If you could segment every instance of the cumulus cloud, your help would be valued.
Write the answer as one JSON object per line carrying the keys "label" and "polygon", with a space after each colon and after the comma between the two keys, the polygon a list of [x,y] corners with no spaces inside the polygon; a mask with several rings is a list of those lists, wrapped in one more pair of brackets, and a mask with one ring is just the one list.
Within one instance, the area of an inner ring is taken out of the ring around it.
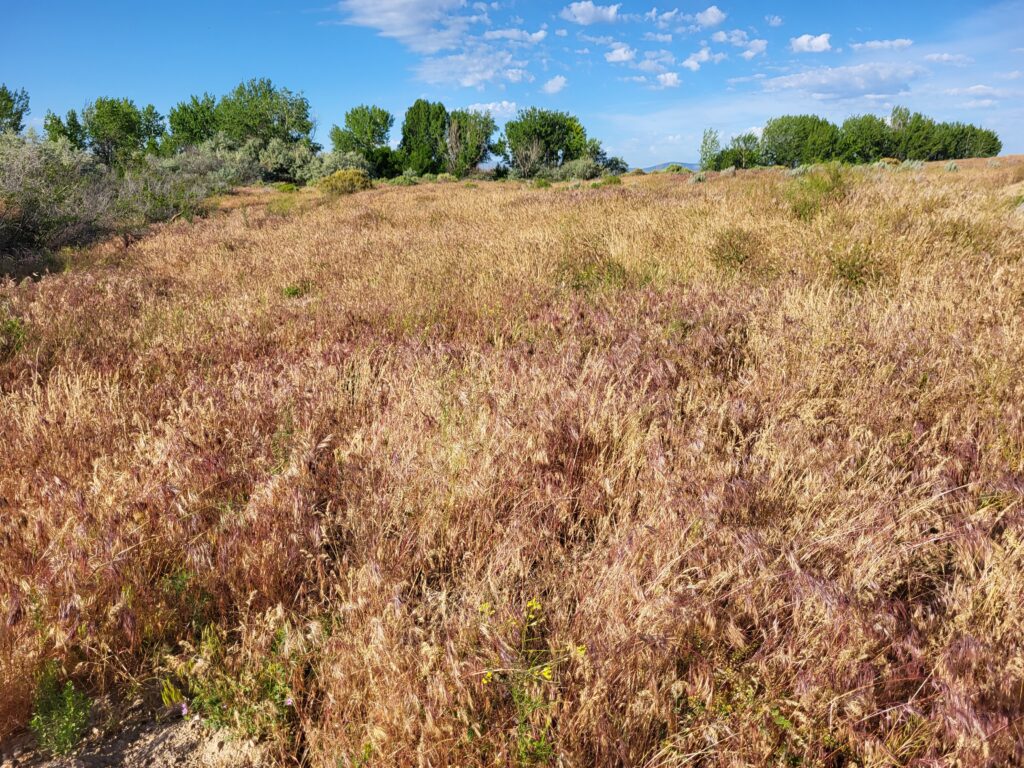
{"label": "cumulus cloud", "polygon": [[698,71],[703,63],[712,62],[717,63],[726,58],[726,55],[721,53],[712,54],[708,47],[704,47],[699,51],[692,54],[682,62],[682,66],[695,72]]}
{"label": "cumulus cloud", "polygon": [[771,27],[778,27],[783,24],[783,20],[781,16],[775,15],[769,15],[765,17],[766,23]]}
{"label": "cumulus cloud", "polygon": [[679,87],[680,83],[680,79],[678,74],[674,72],[668,72],[657,75],[657,81],[661,88]]}
{"label": "cumulus cloud", "polygon": [[760,54],[765,52],[767,48],[767,41],[762,39],[750,39],[747,33],[742,30],[736,29],[729,32],[723,31],[715,32],[712,36],[712,41],[720,43],[729,43],[737,47],[741,47],[747,49],[740,55],[745,59],[750,60]]}
{"label": "cumulus cloud", "polygon": [[644,34],[643,38],[644,40],[662,43],[668,43],[672,42],[673,36],[669,33],[653,33],[649,32]]}
{"label": "cumulus cloud", "polygon": [[665,28],[681,19],[682,17],[678,9],[674,9],[670,11],[659,13],[656,7],[642,17],[644,21],[653,22],[660,28]]}
{"label": "cumulus cloud", "polygon": [[636,50],[624,43],[620,42],[612,43],[612,49],[604,55],[607,62],[614,63],[624,63],[634,60],[636,55]]}
{"label": "cumulus cloud", "polygon": [[698,24],[704,28],[711,28],[719,25],[727,18],[727,14],[725,13],[714,4],[703,11],[696,14],[695,18]]}
{"label": "cumulus cloud", "polygon": [[877,40],[866,41],[859,43],[853,43],[849,46],[855,51],[866,50],[898,50],[911,47],[913,43],[912,39],[902,38],[897,39]]}
{"label": "cumulus cloud", "polygon": [[564,19],[584,26],[599,23],[616,21],[621,4],[610,5],[606,6],[596,5],[590,0],[583,0],[579,2],[574,2],[562,9],[560,17]]}
{"label": "cumulus cloud", "polygon": [[831,50],[830,36],[829,32],[815,36],[810,34],[806,34],[790,39],[791,48],[794,52],[803,53],[812,53],[825,52]]}
{"label": "cumulus cloud", "polygon": [[659,73],[664,72],[671,66],[675,64],[675,56],[669,51],[663,50],[645,52],[643,60],[636,64],[637,69],[651,73]]}
{"label": "cumulus cloud", "polygon": [[537,43],[545,39],[547,32],[543,29],[530,33],[523,29],[511,28],[506,29],[490,30],[484,33],[484,38],[488,40],[508,40],[516,42],[531,43]]}
{"label": "cumulus cloud", "polygon": [[956,66],[964,66],[973,63],[973,58],[962,54],[938,53],[925,55],[925,61],[935,63],[950,64]]}
{"label": "cumulus cloud", "polygon": [[802,91],[817,99],[832,99],[891,96],[906,92],[910,82],[921,74],[919,68],[908,65],[875,63],[838,67],[821,67],[794,74],[770,78],[763,81],[764,88],[769,91],[797,90]]}
{"label": "cumulus cloud", "polygon": [[498,119],[511,117],[517,112],[518,106],[516,102],[507,100],[501,100],[501,101],[471,104],[466,108],[468,111],[485,112]]}
{"label": "cumulus cloud", "polygon": [[567,78],[561,75],[557,75],[549,80],[542,86],[542,90],[544,93],[553,95],[558,93],[564,89],[568,83]]}

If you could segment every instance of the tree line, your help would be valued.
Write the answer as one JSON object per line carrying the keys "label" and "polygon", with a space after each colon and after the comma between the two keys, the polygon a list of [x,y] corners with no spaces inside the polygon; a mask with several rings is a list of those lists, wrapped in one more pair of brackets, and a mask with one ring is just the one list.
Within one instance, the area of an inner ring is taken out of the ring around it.
{"label": "tree line", "polygon": [[722,147],[718,131],[707,129],[702,139],[700,161],[703,170],[722,170],[729,167],[782,166],[793,167],[831,161],[864,164],[884,159],[933,161],[996,156],[1003,146],[995,131],[959,122],[939,122],[904,107],[895,107],[887,120],[872,114],[852,116],[839,126],[823,118],[812,115],[782,116],[768,120],[760,136],[750,132],[733,137],[728,146]]}
{"label": "tree line", "polygon": [[[163,117],[151,103],[141,107],[129,98],[102,97],[62,116],[47,111],[44,121],[45,137],[90,153],[110,168],[124,168],[145,156],[165,157],[209,147],[246,154],[260,167],[263,180],[307,182],[343,167],[360,167],[376,178],[446,173],[462,177],[494,158],[499,168],[524,177],[580,172],[586,178],[627,169],[621,158],[609,158],[598,140],[588,136],[579,118],[564,112],[531,108],[521,110],[499,137],[493,116],[485,112],[447,109],[443,103],[419,99],[405,113],[397,149],[390,142],[395,116],[376,105],[359,105],[347,111],[341,124],[330,127],[328,153],[313,139],[316,128],[307,98],[267,79],[252,79],[219,98],[207,93],[178,103]],[[21,132],[28,109],[28,94],[1,86],[0,91],[0,131]]]}

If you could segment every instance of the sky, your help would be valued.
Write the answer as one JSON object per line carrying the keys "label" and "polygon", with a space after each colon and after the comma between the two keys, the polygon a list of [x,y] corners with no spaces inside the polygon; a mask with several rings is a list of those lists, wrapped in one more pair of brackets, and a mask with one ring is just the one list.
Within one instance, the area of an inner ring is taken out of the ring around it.
{"label": "sky", "polygon": [[152,103],[163,113],[194,93],[224,94],[244,79],[264,76],[309,98],[322,142],[351,106],[372,102],[396,114],[395,143],[404,110],[419,97],[443,101],[449,109],[471,107],[491,110],[500,125],[520,108],[534,106],[575,113],[608,150],[636,166],[696,159],[703,129],[713,127],[725,138],[762,127],[767,119],[782,114],[816,113],[838,122],[855,113],[887,114],[898,103],[940,119],[972,122],[998,131],[1006,153],[1024,153],[1024,0],[977,2],[965,0],[823,2],[713,0],[661,5],[625,0],[616,3],[443,0],[344,0],[332,3],[262,0],[180,0],[172,5],[123,0],[96,3],[0,0],[0,82],[30,92],[30,127],[40,128],[47,109],[62,113],[101,96],[127,96],[141,105]]}

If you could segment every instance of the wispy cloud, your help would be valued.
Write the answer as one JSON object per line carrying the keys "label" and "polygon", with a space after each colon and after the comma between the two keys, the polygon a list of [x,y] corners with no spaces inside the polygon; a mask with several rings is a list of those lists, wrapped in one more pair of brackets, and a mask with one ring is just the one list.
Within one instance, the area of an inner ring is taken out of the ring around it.
{"label": "wispy cloud", "polygon": [[962,54],[938,53],[925,55],[925,60],[929,62],[936,63],[948,64],[956,66],[965,66],[971,64],[974,60],[969,56]]}
{"label": "wispy cloud", "polygon": [[815,99],[837,99],[868,96],[873,97],[897,95],[908,90],[910,82],[921,74],[920,69],[911,65],[874,63],[853,66],[831,67],[820,67],[789,75],[780,76],[764,80],[764,88],[769,91],[795,90],[804,92]]}
{"label": "wispy cloud", "polygon": [[769,15],[765,17],[766,23],[771,27],[778,27],[782,26],[783,22],[783,17],[776,15]]}
{"label": "wispy cloud", "polygon": [[484,33],[484,39],[489,40],[507,40],[515,42],[532,43],[538,43],[545,39],[547,32],[543,29],[530,33],[523,29],[511,28],[506,29],[490,30]]}
{"label": "wispy cloud", "polygon": [[465,108],[469,111],[485,112],[490,114],[497,119],[502,119],[511,117],[518,111],[518,104],[514,101],[502,100],[500,101],[470,104]]}
{"label": "wispy cloud", "polygon": [[865,50],[897,50],[909,48],[913,45],[913,40],[905,38],[897,38],[899,39],[876,40],[854,43],[850,44],[850,48],[856,51]]}
{"label": "wispy cloud", "polygon": [[458,47],[472,23],[485,20],[486,15],[480,12],[470,15],[455,12],[464,7],[462,0],[341,0],[338,7],[344,15],[345,23],[376,29],[381,36],[397,40],[412,50],[422,53],[433,53],[446,49]]}

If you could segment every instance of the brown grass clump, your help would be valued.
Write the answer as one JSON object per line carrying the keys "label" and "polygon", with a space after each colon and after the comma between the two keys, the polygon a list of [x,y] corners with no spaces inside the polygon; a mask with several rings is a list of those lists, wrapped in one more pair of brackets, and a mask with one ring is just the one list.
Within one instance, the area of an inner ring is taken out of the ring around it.
{"label": "brown grass clump", "polygon": [[0,463],[0,724],[6,733],[26,724],[37,672],[54,659],[84,688],[118,687],[153,678],[173,686],[209,721],[266,737],[287,758],[313,766],[468,765],[1015,765],[1024,757],[1024,219],[1005,203],[1018,158],[996,167],[964,161],[960,173],[854,171],[804,215],[792,209],[794,179],[780,172],[744,173],[695,185],[667,175],[629,176],[618,189],[537,191],[515,184],[390,187],[276,216],[266,205],[228,205],[207,221],[166,225],[119,258],[0,288]]}

